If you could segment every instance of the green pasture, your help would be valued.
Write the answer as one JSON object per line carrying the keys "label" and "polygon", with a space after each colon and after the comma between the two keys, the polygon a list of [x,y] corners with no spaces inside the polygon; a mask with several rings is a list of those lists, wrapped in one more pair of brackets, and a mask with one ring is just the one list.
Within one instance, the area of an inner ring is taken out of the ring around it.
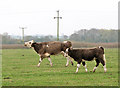
{"label": "green pasture", "polygon": [[95,73],[91,72],[95,65],[95,61],[89,62],[87,60],[86,64],[87,63],[88,72],[86,73],[84,68],[81,64],[81,66],[78,73],[76,75],[75,72],[77,63],[74,60],[74,65],[73,67],[70,63],[68,67],[65,67],[66,62],[66,58],[65,58],[61,55],[51,56],[53,64],[53,67],[50,66],[49,63],[48,59],[46,58],[42,61],[41,65],[38,69],[37,65],[39,60],[39,56],[31,49],[3,49],[2,52],[2,86],[118,86],[118,49],[114,49],[116,48],[112,49],[105,49],[106,58],[107,64],[107,73],[104,73],[104,70],[101,64],[98,67]]}

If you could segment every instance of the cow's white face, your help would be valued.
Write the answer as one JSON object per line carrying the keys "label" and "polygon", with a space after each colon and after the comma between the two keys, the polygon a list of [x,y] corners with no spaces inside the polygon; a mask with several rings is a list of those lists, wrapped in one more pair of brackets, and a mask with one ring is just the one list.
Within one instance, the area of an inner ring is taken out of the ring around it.
{"label": "cow's white face", "polygon": [[32,39],[31,41],[25,42],[24,45],[30,48],[31,48],[32,43],[34,43],[34,41]]}

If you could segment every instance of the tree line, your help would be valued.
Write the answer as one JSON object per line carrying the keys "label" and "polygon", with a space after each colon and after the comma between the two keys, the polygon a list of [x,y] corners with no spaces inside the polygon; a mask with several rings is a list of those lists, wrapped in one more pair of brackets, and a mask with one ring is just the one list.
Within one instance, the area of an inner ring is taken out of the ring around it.
{"label": "tree line", "polygon": [[69,39],[74,41],[83,42],[90,42],[93,43],[91,42],[96,43],[102,42],[102,43],[117,42],[118,40],[118,30],[112,30],[114,29],[109,30],[103,29],[98,29],[92,28],[94,29],[88,30],[84,29],[77,31],[71,35],[70,35]]}
{"label": "tree line", "polygon": [[[93,28],[89,30],[85,29],[83,29],[76,31],[72,34],[70,36],[64,35],[60,36],[60,41],[69,40],[79,42],[83,42],[98,43],[105,43],[118,42],[118,30],[112,30],[114,29],[109,30],[105,29],[97,29]],[[6,32],[7,33],[0,34],[0,37],[2,37],[2,44],[22,44],[23,42],[20,36],[16,36],[10,35]],[[56,36],[49,35],[43,36],[38,35],[34,36],[25,36],[25,41],[33,40],[37,42],[53,41],[56,41]]]}

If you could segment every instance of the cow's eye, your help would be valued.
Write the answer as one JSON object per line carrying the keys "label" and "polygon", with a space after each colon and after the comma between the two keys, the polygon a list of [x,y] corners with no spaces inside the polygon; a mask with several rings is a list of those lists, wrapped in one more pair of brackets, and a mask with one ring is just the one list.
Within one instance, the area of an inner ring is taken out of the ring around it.
{"label": "cow's eye", "polygon": [[28,43],[31,44],[31,42]]}

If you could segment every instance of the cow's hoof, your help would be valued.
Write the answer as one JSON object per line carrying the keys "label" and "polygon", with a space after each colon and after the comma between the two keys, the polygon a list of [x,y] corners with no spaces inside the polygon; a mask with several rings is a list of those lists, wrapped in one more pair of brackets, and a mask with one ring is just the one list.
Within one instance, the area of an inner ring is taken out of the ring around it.
{"label": "cow's hoof", "polygon": [[105,69],[104,72],[105,74],[107,71],[107,69]]}
{"label": "cow's hoof", "polygon": [[91,69],[90,72],[92,72]]}
{"label": "cow's hoof", "polygon": [[95,71],[96,70],[93,70],[93,74]]}
{"label": "cow's hoof", "polygon": [[37,67],[40,67],[40,65],[37,65]]}
{"label": "cow's hoof", "polygon": [[68,67],[68,65],[65,65],[65,67]]}
{"label": "cow's hoof", "polygon": [[76,75],[78,72],[75,72]]}
{"label": "cow's hoof", "polygon": [[106,71],[103,72],[106,73]]}
{"label": "cow's hoof", "polygon": [[71,62],[72,66],[74,65],[73,62]]}
{"label": "cow's hoof", "polygon": [[51,68],[53,65],[54,64],[50,64]]}

